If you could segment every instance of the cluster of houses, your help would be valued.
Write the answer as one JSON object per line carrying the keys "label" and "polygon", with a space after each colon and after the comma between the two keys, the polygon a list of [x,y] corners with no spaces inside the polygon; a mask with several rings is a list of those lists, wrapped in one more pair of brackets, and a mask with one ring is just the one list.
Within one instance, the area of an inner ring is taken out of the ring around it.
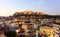
{"label": "cluster of houses", "polygon": [[[24,11],[24,12],[17,12],[13,14],[12,16],[9,16],[9,17],[4,17],[2,19],[0,19],[0,28],[3,27],[2,30],[6,30],[4,28],[8,28],[6,29],[8,31],[8,30],[19,30],[18,33],[21,29],[30,30],[33,31],[36,30],[35,28],[37,27],[38,30],[40,30],[40,32],[44,33],[43,32],[46,32],[47,34],[49,34],[50,37],[53,37],[52,33],[54,32],[54,27],[57,27],[54,25],[54,22],[55,22],[54,18],[51,18],[51,15],[49,19],[49,16],[43,13],[43,12]],[[47,28],[44,28],[46,26]],[[52,31],[49,31],[49,30],[52,30]],[[57,28],[59,28],[58,26]],[[57,35],[55,34],[58,37]],[[35,25],[37,25],[35,26]],[[46,30],[47,29],[47,30]],[[56,30],[55,30],[56,31]],[[59,31],[58,31],[59,32]],[[59,34],[59,33],[58,33]]]}

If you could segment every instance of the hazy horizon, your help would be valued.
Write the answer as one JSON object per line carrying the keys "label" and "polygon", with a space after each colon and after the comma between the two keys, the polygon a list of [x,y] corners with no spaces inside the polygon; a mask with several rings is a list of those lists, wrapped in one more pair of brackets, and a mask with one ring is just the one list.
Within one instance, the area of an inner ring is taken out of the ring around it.
{"label": "hazy horizon", "polygon": [[8,16],[14,14],[16,12],[24,11],[26,10],[39,11],[47,13],[45,14],[54,15],[60,15],[60,0],[0,0],[0,16]]}

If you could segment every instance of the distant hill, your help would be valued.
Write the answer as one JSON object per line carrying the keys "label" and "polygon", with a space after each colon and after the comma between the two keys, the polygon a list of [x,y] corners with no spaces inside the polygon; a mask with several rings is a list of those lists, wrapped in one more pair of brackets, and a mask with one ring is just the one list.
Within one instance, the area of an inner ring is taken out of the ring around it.
{"label": "distant hill", "polygon": [[58,19],[56,18],[60,19],[60,15],[43,15],[47,18],[53,18]]}

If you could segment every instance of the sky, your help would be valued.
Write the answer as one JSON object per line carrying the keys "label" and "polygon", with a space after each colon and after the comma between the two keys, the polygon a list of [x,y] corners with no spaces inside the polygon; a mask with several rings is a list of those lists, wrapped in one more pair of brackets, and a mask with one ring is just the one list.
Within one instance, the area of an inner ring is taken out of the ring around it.
{"label": "sky", "polygon": [[43,12],[46,14],[53,15],[60,15],[60,0],[0,0],[0,16],[7,16],[12,15],[16,12],[18,12],[28,10],[36,11]]}

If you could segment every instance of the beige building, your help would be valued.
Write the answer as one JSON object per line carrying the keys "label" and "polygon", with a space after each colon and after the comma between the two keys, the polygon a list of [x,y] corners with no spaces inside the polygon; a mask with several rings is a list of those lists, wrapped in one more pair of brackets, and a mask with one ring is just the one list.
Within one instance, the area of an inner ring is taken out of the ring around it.
{"label": "beige building", "polygon": [[41,26],[40,28],[40,32],[48,36],[49,37],[54,37],[53,30],[54,32],[54,28],[46,26]]}

